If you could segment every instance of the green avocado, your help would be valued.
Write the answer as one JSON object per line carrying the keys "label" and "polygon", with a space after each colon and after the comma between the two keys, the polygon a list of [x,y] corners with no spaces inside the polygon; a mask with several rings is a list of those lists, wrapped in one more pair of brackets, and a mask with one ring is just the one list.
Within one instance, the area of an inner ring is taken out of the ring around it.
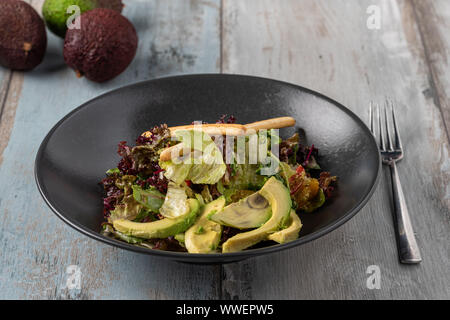
{"label": "green avocado", "polygon": [[97,8],[108,8],[116,11],[121,12],[123,5],[121,0],[107,0],[109,1],[101,0],[46,0],[43,5],[42,10],[43,17],[48,27],[52,32],[61,37],[64,38],[67,30],[67,20],[77,12],[71,10],[69,6],[78,6],[80,15],[85,12]]}
{"label": "green avocado", "polygon": [[268,221],[272,214],[271,208],[268,202],[258,191],[249,196],[227,206],[222,210],[210,216],[209,219],[222,225],[229,226],[234,228],[243,229],[257,228],[263,225],[267,221]]}
{"label": "green avocado", "polygon": [[198,219],[185,233],[185,240],[184,238],[185,245],[189,253],[211,253],[215,252],[221,239],[222,227],[221,225],[208,219],[208,216],[216,211],[222,210],[225,205],[225,197],[222,196],[204,206]]}
{"label": "green avocado", "polygon": [[288,226],[284,229],[276,232],[269,235],[268,239],[271,240],[275,241],[279,243],[285,243],[297,239],[302,226],[301,220],[300,219],[296,213],[295,210],[291,209],[290,214],[290,222]]}
{"label": "green avocado", "polygon": [[292,205],[290,194],[288,190],[281,181],[277,180],[275,177],[271,177],[264,185],[259,192],[269,203],[272,209],[272,216],[267,222],[260,227],[251,231],[240,233],[228,239],[222,246],[222,250],[224,253],[241,251],[259,242],[267,239],[269,235],[278,230],[285,225],[289,218],[290,212]]}
{"label": "green avocado", "polygon": [[166,238],[183,232],[189,228],[194,222],[200,209],[200,205],[197,199],[188,199],[190,210],[188,213],[173,219],[169,218],[165,218],[157,221],[142,223],[132,221],[124,219],[115,220],[113,223],[114,228],[118,231],[124,234],[146,239],[157,238]]}

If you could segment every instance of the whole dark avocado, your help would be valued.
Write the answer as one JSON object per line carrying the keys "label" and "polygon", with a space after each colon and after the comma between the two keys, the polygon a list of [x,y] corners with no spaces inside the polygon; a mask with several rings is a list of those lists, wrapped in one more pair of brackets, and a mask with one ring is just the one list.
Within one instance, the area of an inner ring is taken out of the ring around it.
{"label": "whole dark avocado", "polygon": [[42,62],[47,46],[47,37],[44,23],[38,14],[31,6],[24,2],[19,0],[0,0],[0,65],[13,70],[31,70]]}
{"label": "whole dark avocado", "polygon": [[96,0],[98,9],[99,8],[107,8],[112,9],[120,13],[121,13],[124,6],[124,5],[122,2],[122,0]]}
{"label": "whole dark avocado", "polygon": [[135,29],[129,20],[114,10],[102,8],[98,8],[86,12],[80,16],[81,29],[69,29],[66,34],[63,53],[65,61],[69,66],[75,70],[78,75],[83,75],[87,78],[96,82],[103,82],[112,79],[124,71],[133,59],[136,53],[138,41],[137,35]]}

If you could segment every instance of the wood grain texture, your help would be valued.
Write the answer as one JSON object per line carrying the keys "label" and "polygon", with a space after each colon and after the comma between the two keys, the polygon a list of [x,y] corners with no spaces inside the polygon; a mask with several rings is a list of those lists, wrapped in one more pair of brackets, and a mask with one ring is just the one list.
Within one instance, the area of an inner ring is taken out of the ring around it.
{"label": "wood grain texture", "polygon": [[11,80],[12,72],[9,70],[5,68],[1,68],[0,71],[0,113],[1,115],[1,110],[3,110],[6,99],[7,93],[9,89],[9,84]]}
{"label": "wood grain texture", "polygon": [[[139,37],[139,48],[136,58],[126,72],[108,83],[96,84],[76,77],[65,65],[62,56],[62,42],[48,31],[49,45],[43,65],[26,74],[0,69],[0,104],[3,108],[0,124],[0,173],[0,298],[57,299],[159,299],[174,298],[201,299],[228,298],[306,299],[393,298],[449,298],[450,206],[448,125],[448,36],[449,1],[383,0],[351,0],[343,1],[321,0],[233,0],[187,1],[127,0],[124,13],[136,27]],[[401,131],[407,155],[398,167],[424,260],[420,266],[403,266],[398,263],[392,224],[389,173],[384,171],[380,185],[369,204],[347,224],[327,236],[295,249],[222,267],[181,265],[109,247],[81,235],[56,218],[40,197],[34,183],[33,167],[36,151],[45,134],[63,116],[78,105],[106,91],[136,81],[174,74],[218,71],[266,76],[300,84],[328,95],[343,103],[364,119],[369,99],[382,102],[387,95],[398,101]],[[66,285],[68,265],[79,265],[82,273],[82,290],[69,290]],[[381,270],[381,290],[366,289],[366,270],[369,265],[378,265]],[[378,5],[382,14],[381,30],[367,30],[367,6]],[[34,0],[30,3],[40,11],[43,0]]]}
{"label": "wood grain texture", "polygon": [[[0,166],[3,160],[3,153],[8,143],[17,106],[18,98],[19,98],[23,81],[23,74],[20,72],[15,72],[0,66],[0,138]],[[32,5],[32,0],[25,0],[23,1]]]}
{"label": "wood grain texture", "polygon": [[[240,73],[270,77],[299,84],[326,94],[347,106],[363,119],[367,119],[369,100],[383,102],[387,95],[396,101],[400,128],[406,151],[405,159],[399,164],[400,175],[424,261],[419,266],[405,266],[398,263],[393,225],[391,193],[388,172],[385,168],[379,187],[368,205],[355,217],[341,228],[322,238],[298,248],[272,255],[225,266],[223,272],[222,296],[226,298],[286,299],[413,298],[449,298],[450,259],[449,167],[449,147],[441,111],[430,94],[433,84],[430,78],[425,52],[411,2],[379,0],[363,1],[317,1],[223,0],[223,72],[228,73]],[[366,289],[367,268],[371,265],[379,265],[381,272],[381,290]],[[377,5],[381,13],[381,30],[369,30],[366,26],[368,5]]]}
{"label": "wood grain texture", "polygon": [[1,105],[2,106],[0,114],[0,166],[3,160],[3,154],[6,147],[9,142],[9,140],[14,120],[19,98],[21,93],[22,86],[24,77],[22,72],[12,72],[10,71],[6,79],[5,79],[3,87],[4,89],[0,97]]}
{"label": "wood grain texture", "polygon": [[[62,56],[62,41],[48,31],[49,44],[44,62],[34,70],[25,74],[14,72],[5,100],[3,115],[11,114],[7,123],[11,137],[0,139],[5,145],[0,172],[0,298],[53,299],[159,299],[175,298],[206,299],[217,298],[220,290],[219,267],[182,265],[113,248],[92,240],[68,227],[53,214],[40,197],[34,181],[33,169],[35,156],[39,145],[45,135],[57,121],[74,108],[99,94],[129,83],[172,74],[219,71],[219,1],[137,1],[125,1],[126,6],[123,13],[135,24],[139,38],[139,48],[136,58],[125,72],[113,80],[104,84],[96,84],[84,79],[78,79],[64,64]],[[82,274],[81,290],[69,290],[66,285],[68,277],[66,270],[69,265],[78,265]],[[3,79],[10,72],[1,68],[0,89],[5,87]],[[33,1],[33,5],[39,10],[42,1]]]}
{"label": "wood grain texture", "polygon": [[[0,131],[3,131],[3,129],[6,125],[2,122],[6,122],[2,120],[3,116],[4,110],[7,110],[9,108],[5,108],[9,87],[11,81],[12,73],[11,71],[4,68],[0,69]],[[8,141],[8,139],[0,139],[0,165],[2,161],[2,155]]]}
{"label": "wood grain texture", "polygon": [[421,1],[413,0],[413,4],[415,11],[422,40],[424,44],[426,58],[429,64],[432,86],[436,105],[441,111],[446,127],[448,138],[450,129],[450,62],[450,3],[444,0],[432,1]]}

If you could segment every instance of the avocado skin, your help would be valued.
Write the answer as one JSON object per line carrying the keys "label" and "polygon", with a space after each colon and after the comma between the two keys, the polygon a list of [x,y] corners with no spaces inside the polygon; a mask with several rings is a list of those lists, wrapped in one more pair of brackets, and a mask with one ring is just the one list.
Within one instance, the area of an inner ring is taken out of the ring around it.
{"label": "avocado skin", "polygon": [[45,54],[47,43],[47,37],[44,23],[35,10],[25,2],[17,0],[0,0],[0,65],[13,70],[19,70],[23,71],[32,69],[41,63]]}
{"label": "avocado skin", "polygon": [[122,0],[96,0],[97,5],[95,6],[98,8],[106,8],[114,10],[120,13],[121,13],[124,6],[124,5],[122,2]]}
{"label": "avocado skin", "polygon": [[74,13],[67,13],[67,8],[72,5],[77,5],[80,9],[80,13],[82,14],[87,11],[97,8],[109,8],[121,13],[123,5],[121,0],[47,0],[43,3],[42,12],[46,24],[51,31],[59,37],[64,38],[67,30],[67,24],[66,26],[67,19]]}
{"label": "avocado skin", "polygon": [[136,53],[138,41],[136,31],[131,22],[119,13],[111,9],[99,8],[88,11],[81,15],[81,29],[69,29],[66,34],[63,53],[65,62],[79,74],[95,82],[105,82],[115,77],[124,71],[132,61]]}
{"label": "avocado skin", "polygon": [[190,212],[184,215],[174,219],[164,218],[164,219],[152,222],[140,223],[122,219],[113,221],[113,225],[116,230],[130,236],[138,237],[143,239],[164,238],[174,236],[187,230],[195,221],[200,210],[200,205],[197,199],[188,199],[190,207]]}

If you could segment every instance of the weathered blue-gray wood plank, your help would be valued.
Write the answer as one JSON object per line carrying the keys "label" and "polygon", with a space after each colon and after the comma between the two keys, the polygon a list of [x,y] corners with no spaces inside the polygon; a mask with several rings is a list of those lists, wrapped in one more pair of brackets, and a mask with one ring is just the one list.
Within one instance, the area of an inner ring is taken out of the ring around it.
{"label": "weathered blue-gray wood plank", "polygon": [[[411,0],[340,1],[286,0],[159,1],[129,0],[124,13],[136,26],[140,39],[138,55],[126,73],[106,84],[100,85],[76,77],[64,65],[61,54],[61,42],[51,35],[45,63],[33,72],[25,74],[0,69],[0,102],[5,102],[0,128],[0,298],[213,298],[221,296],[225,298],[449,298],[449,178],[449,148],[443,118],[448,120],[447,65],[449,42],[446,34],[449,5],[444,0],[433,1],[433,7]],[[33,161],[39,143],[53,124],[73,108],[98,94],[131,82],[166,75],[196,72],[215,72],[222,70],[229,73],[246,73],[276,78],[300,84],[330,95],[364,118],[369,99],[382,101],[387,94],[397,100],[402,117],[400,123],[407,150],[406,157],[399,168],[424,259],[420,266],[403,266],[398,263],[392,224],[389,187],[386,171],[375,195],[367,207],[345,226],[321,239],[296,249],[223,267],[223,284],[219,268],[175,264],[111,248],[86,238],[66,226],[51,213],[38,195],[33,178]],[[66,289],[66,268],[71,264],[80,266],[82,274],[82,291]],[[366,270],[369,265],[379,265],[381,272],[381,290],[366,289]],[[368,30],[366,26],[368,5],[375,5],[382,10],[381,30]],[[38,8],[43,0],[33,0],[32,4]]]}
{"label": "weathered blue-gray wood plank", "polygon": [[[0,167],[0,298],[47,298],[56,299],[63,298],[146,299],[184,298],[199,299],[217,298],[219,292],[219,267],[201,267],[177,264],[113,248],[90,239],[73,230],[57,218],[44,203],[37,190],[33,174],[34,159],[39,145],[45,135],[58,120],[74,108],[86,101],[111,89],[140,80],[180,73],[218,72],[220,58],[219,31],[219,1],[136,1],[125,1],[126,6],[123,13],[135,24],[139,38],[138,54],[128,69],[116,79],[104,84],[97,84],[76,77],[73,71],[65,67],[62,58],[62,41],[48,32],[49,44],[45,62],[35,70],[26,74],[14,73],[4,107],[11,115],[8,122],[10,134]],[[67,290],[66,283],[68,276],[66,270],[69,265],[78,265],[82,273],[81,290]],[[43,1],[34,1],[33,5],[39,8]],[[0,73],[8,75],[9,71],[2,69]]]}
{"label": "weathered blue-gray wood plank", "polygon": [[[4,68],[0,69],[0,132],[2,137],[6,134],[2,132],[4,127],[2,119],[4,119],[3,115],[5,108],[10,83],[11,83],[12,72],[11,71]],[[3,151],[7,145],[8,139],[3,138],[4,139],[0,139],[0,162],[1,164]]]}
{"label": "weathered blue-gray wood plank", "polygon": [[[384,171],[378,189],[369,203],[359,214],[341,228],[322,238],[298,248],[236,264],[224,266],[223,297],[235,298],[277,299],[294,298],[314,299],[379,298],[450,298],[450,218],[448,196],[450,166],[449,147],[442,116],[433,93],[429,70],[411,1],[370,0],[358,1],[305,0],[301,1],[224,0],[223,71],[229,73],[235,72],[275,78],[299,84],[326,94],[346,105],[363,119],[367,119],[369,100],[382,103],[387,96],[398,102],[397,112],[406,155],[398,167],[423,257],[421,265],[405,266],[398,263],[393,226],[391,198],[388,171]],[[379,266],[381,273],[381,288],[373,290],[366,288],[367,268],[371,265]],[[366,22],[369,16],[366,9],[374,4],[381,12],[381,29],[367,29]],[[450,3],[441,1],[441,6],[449,10]]]}
{"label": "weathered blue-gray wood plank", "polygon": [[418,22],[418,28],[420,32],[421,38],[425,46],[425,56],[429,64],[431,80],[433,84],[433,89],[435,96],[439,98],[436,102],[441,110],[446,126],[448,137],[450,134],[450,43],[450,6],[449,2],[445,0],[427,1],[421,1],[413,0],[415,12]]}
{"label": "weathered blue-gray wood plank", "polygon": [[11,71],[5,68],[1,68],[0,71],[0,110],[2,109],[5,103],[7,91],[8,91],[8,86],[10,82],[11,73],[13,73]]}

